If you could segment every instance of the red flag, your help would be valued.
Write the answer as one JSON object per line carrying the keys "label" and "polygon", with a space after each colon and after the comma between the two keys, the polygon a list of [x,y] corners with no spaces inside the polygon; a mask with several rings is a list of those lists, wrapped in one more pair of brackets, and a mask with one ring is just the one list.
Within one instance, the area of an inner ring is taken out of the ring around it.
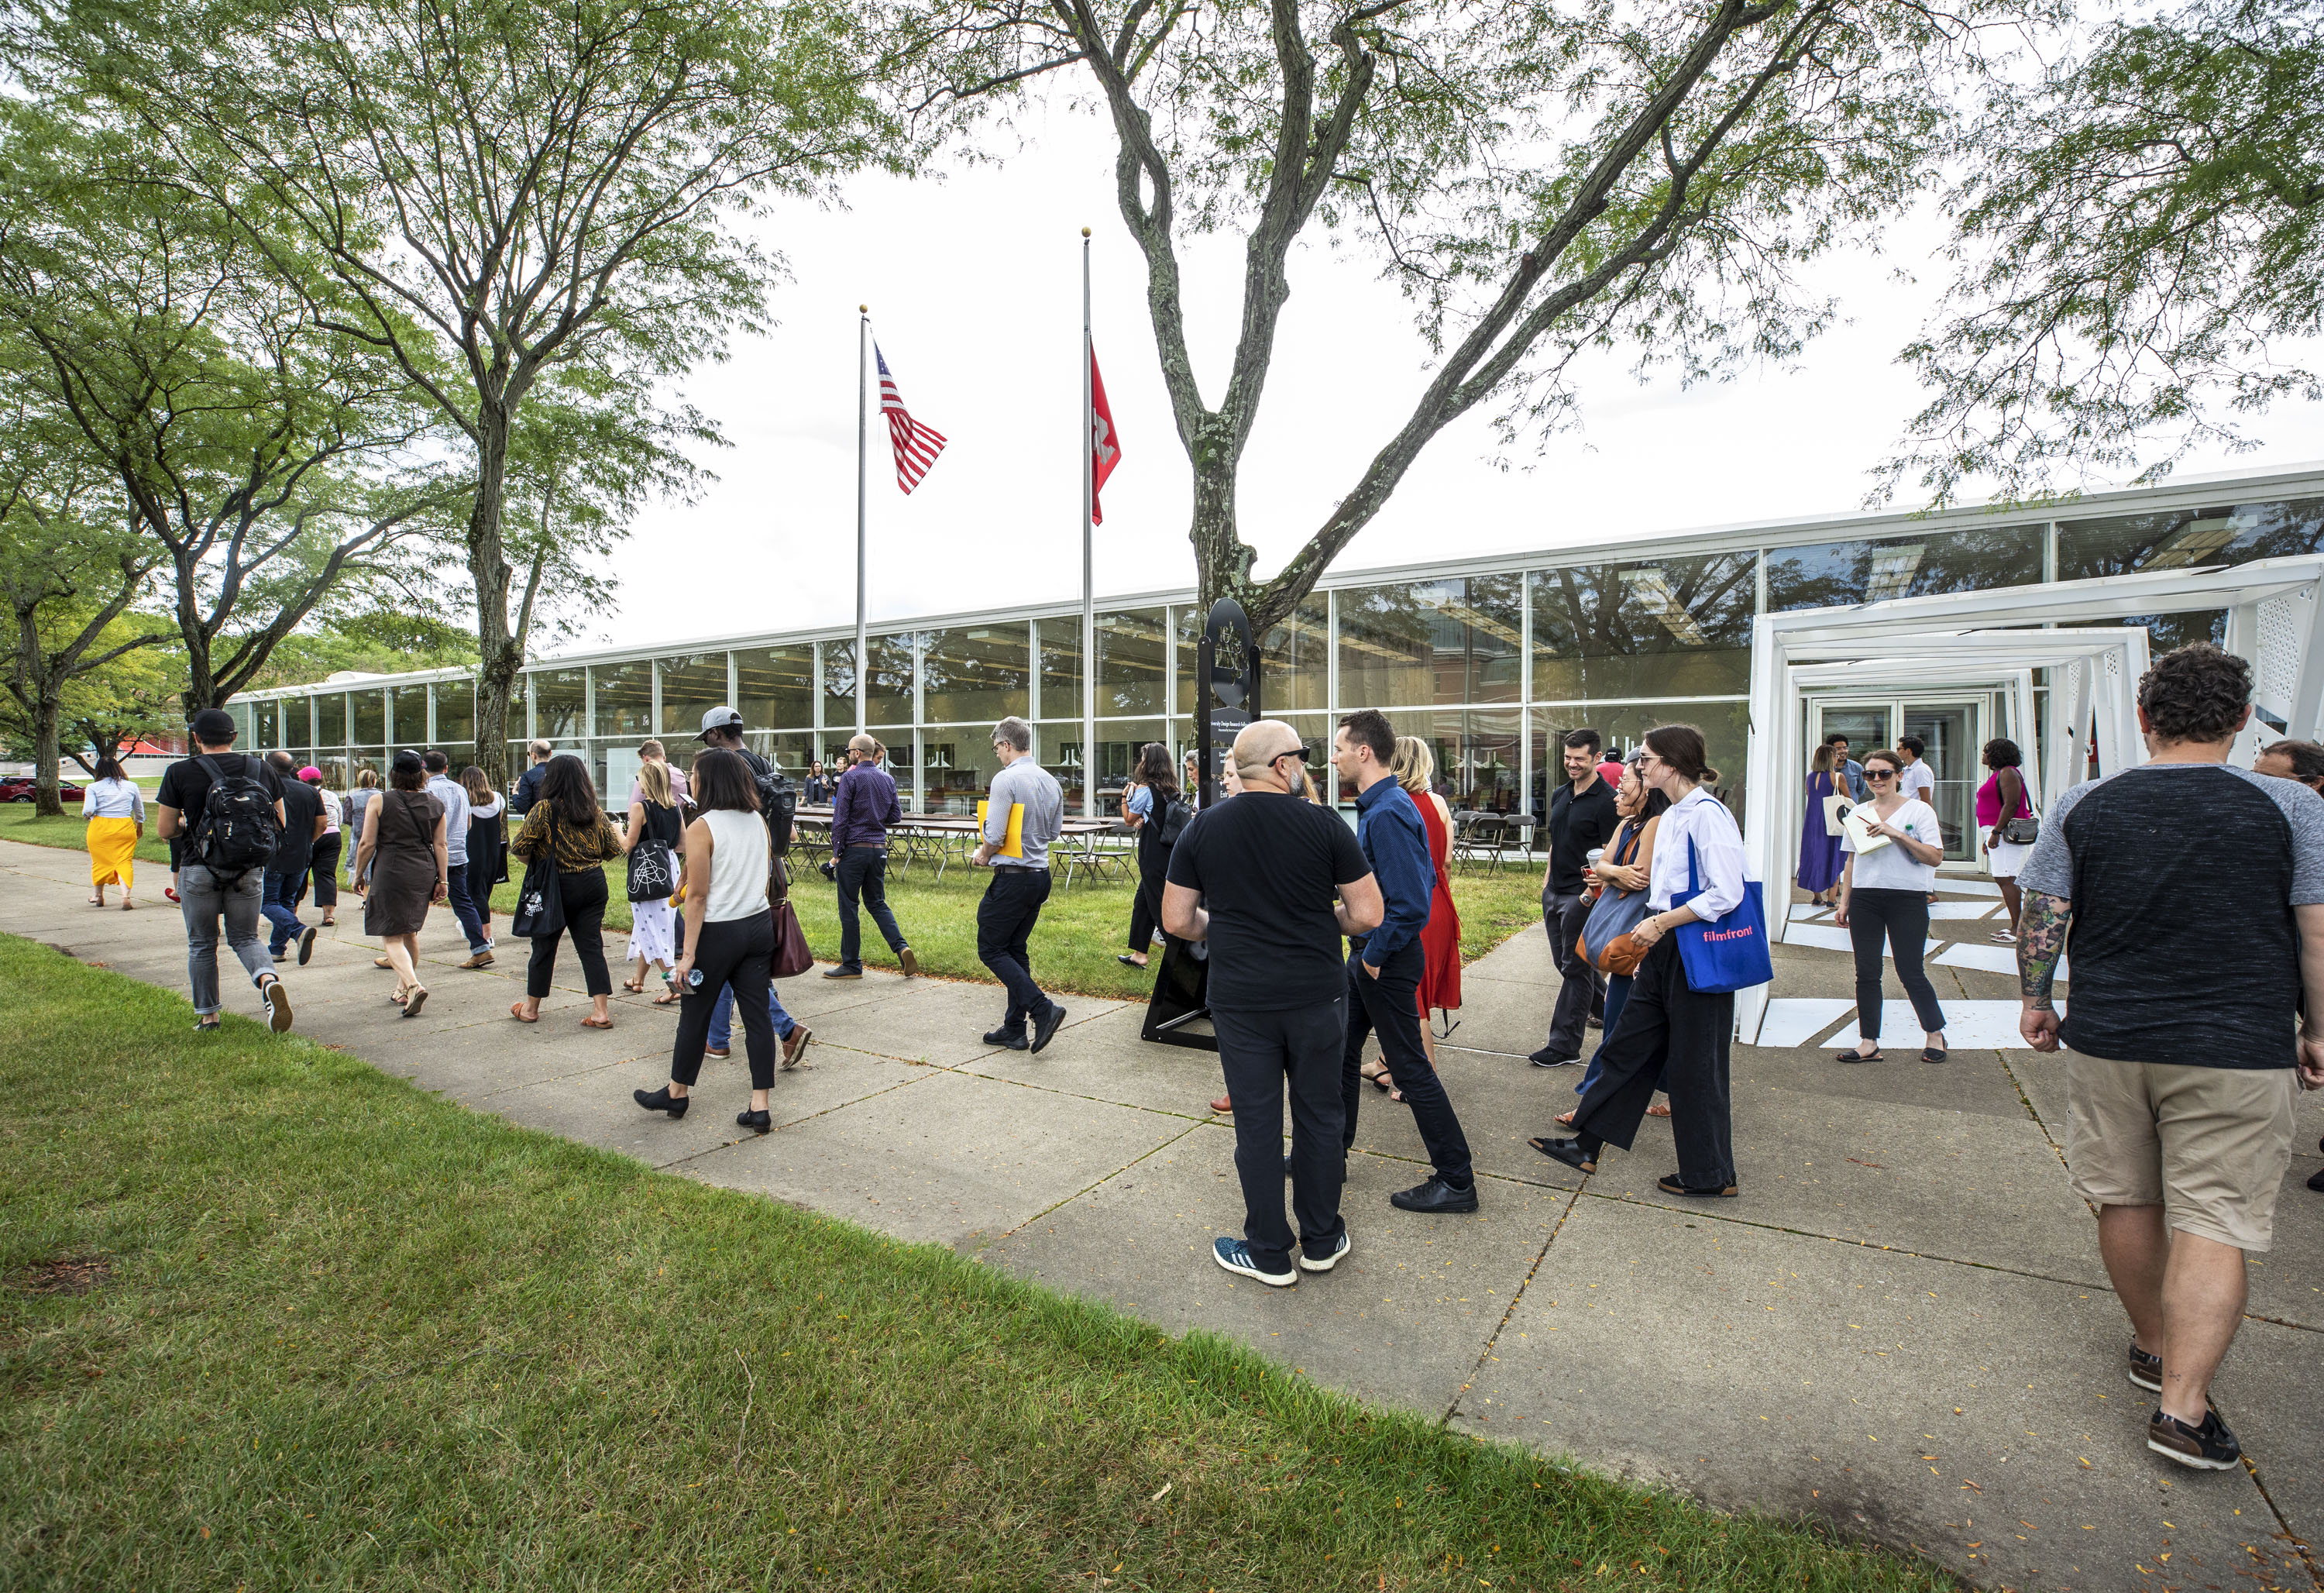
{"label": "red flag", "polygon": [[1102,524],[1102,514],[1098,495],[1120,459],[1120,449],[1093,345],[1090,367],[1092,412],[1089,418],[1092,468],[1092,523]]}

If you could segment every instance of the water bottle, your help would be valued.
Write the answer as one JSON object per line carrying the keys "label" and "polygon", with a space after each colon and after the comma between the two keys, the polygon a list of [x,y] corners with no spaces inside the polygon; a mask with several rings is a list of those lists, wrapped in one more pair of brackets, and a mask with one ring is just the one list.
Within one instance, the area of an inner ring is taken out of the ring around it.
{"label": "water bottle", "polygon": [[689,969],[686,977],[686,983],[689,990],[698,991],[704,983],[702,971],[698,968]]}

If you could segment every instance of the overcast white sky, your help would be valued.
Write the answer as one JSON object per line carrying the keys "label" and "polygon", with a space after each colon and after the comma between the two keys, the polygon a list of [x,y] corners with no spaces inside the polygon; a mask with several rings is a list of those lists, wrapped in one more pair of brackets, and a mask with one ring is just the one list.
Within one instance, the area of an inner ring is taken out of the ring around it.
{"label": "overcast white sky", "polygon": [[[1093,117],[1031,112],[1020,120],[1032,146],[1003,166],[958,170],[941,181],[866,178],[851,184],[846,211],[788,210],[767,233],[793,270],[771,302],[779,324],[687,385],[735,445],[706,458],[720,477],[694,506],[656,505],[619,554],[620,606],[572,645],[644,645],[739,631],[853,624],[854,603],[856,305],[869,302],[875,333],[911,412],[950,439],[940,462],[909,498],[898,493],[883,425],[872,415],[868,606],[872,621],[1079,596],[1080,227],[1093,229],[1094,338],[1124,449],[1094,546],[1099,596],[1193,585],[1187,478],[1147,329],[1141,263],[1113,205],[1111,137]],[[1549,438],[1530,469],[1499,471],[1483,412],[1438,436],[1388,507],[1340,559],[1343,570],[1438,557],[1659,535],[1702,525],[1853,510],[1921,400],[1895,357],[1941,283],[1897,284],[1896,264],[1929,261],[1941,235],[1921,225],[1891,234],[1882,255],[1834,258],[1824,273],[1851,320],[1812,346],[1802,366],[1683,393],[1674,381],[1641,387],[1611,365],[1586,386],[1583,428]],[[1426,372],[1408,308],[1367,259],[1315,244],[1291,259],[1292,296],[1240,492],[1242,533],[1269,572],[1301,544],[1405,414]],[[1207,393],[1215,397],[1239,311],[1240,242],[1183,243],[1190,336]],[[2324,458],[2324,406],[2283,407],[2254,426],[2264,452],[2190,459],[2181,470],[2255,469]]]}

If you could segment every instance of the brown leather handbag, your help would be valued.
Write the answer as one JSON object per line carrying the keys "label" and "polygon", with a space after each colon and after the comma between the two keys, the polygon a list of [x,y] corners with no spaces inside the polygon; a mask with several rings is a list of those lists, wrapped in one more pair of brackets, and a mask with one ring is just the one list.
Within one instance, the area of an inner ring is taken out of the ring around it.
{"label": "brown leather handbag", "polygon": [[815,959],[788,895],[772,905],[775,939],[775,949],[771,972],[775,978],[796,977],[812,970]]}

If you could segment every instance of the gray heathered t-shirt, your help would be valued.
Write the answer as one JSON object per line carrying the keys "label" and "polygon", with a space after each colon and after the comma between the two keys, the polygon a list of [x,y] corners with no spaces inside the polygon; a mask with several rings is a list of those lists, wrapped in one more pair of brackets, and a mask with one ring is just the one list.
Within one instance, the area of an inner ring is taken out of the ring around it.
{"label": "gray heathered t-shirt", "polygon": [[1060,832],[1063,814],[1062,791],[1058,781],[1029,756],[1010,764],[995,774],[987,795],[988,808],[982,838],[997,846],[1005,841],[1010,805],[1021,804],[1026,810],[1020,831],[1022,858],[994,857],[994,866],[1047,869],[1048,847]]}
{"label": "gray heathered t-shirt", "polygon": [[2243,1069],[2291,1068],[2296,1061],[2295,1017],[2301,989],[2295,905],[2324,903],[2324,798],[2301,784],[2222,764],[2148,764],[2072,788],[2042,820],[2040,836],[2017,877],[2022,890],[2067,900],[2073,910],[2068,944],[2073,975],[2060,1034],[2073,1051],[2102,1059]]}

